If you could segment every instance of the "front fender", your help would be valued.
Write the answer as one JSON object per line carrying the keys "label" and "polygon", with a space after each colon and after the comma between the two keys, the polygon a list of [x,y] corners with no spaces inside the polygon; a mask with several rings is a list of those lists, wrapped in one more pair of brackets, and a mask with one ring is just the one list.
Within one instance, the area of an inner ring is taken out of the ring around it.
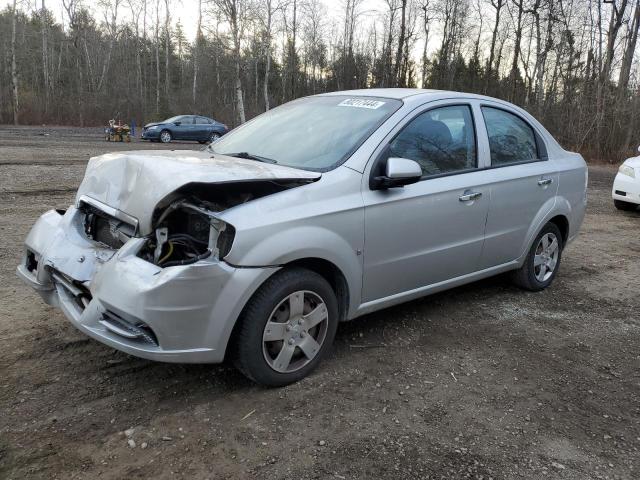
{"label": "front fender", "polygon": [[[362,280],[362,253],[336,232],[320,226],[310,225],[301,225],[271,235],[257,242],[247,249],[235,244],[230,254],[224,259],[229,263],[241,267],[252,267],[281,266],[300,259],[317,258],[330,262],[340,270],[346,279],[349,289],[349,299],[350,303],[347,317],[350,318],[352,313],[357,309],[361,296]],[[240,251],[245,252],[240,256],[233,254]]]}

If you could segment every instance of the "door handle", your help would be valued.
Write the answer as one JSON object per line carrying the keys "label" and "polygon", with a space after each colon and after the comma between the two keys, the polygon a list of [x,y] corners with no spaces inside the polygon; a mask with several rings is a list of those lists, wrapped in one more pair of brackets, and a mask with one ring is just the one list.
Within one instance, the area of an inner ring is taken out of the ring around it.
{"label": "door handle", "polygon": [[471,201],[476,199],[482,196],[482,192],[465,192],[464,194],[459,197],[459,201],[464,202]]}
{"label": "door handle", "polygon": [[541,179],[537,182],[539,186],[543,186],[551,184],[553,181],[553,179],[551,178],[543,178],[545,179]]}

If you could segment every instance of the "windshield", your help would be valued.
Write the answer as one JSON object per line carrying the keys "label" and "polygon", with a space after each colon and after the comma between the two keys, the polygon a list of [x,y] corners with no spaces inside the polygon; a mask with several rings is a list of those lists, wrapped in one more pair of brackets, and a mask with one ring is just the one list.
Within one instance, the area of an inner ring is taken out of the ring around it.
{"label": "windshield", "polygon": [[333,169],[345,161],[364,141],[376,128],[402,105],[402,101],[385,98],[338,96],[317,96],[296,100],[264,113],[210,145],[209,150],[215,153],[231,155],[236,154],[258,158],[268,159],[281,165],[316,171],[325,171]]}
{"label": "windshield", "polygon": [[172,117],[163,121],[162,123],[172,123],[178,121],[183,121],[184,116],[176,116]]}

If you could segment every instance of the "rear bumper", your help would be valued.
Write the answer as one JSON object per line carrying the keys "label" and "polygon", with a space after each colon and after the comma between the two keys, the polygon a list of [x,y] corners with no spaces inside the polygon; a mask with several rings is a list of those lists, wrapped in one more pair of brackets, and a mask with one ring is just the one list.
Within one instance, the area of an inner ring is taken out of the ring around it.
{"label": "rear bumper", "polygon": [[612,191],[612,199],[617,200],[624,201],[629,203],[640,204],[640,179],[632,178],[627,175],[626,176],[618,172],[614,180]]}
{"label": "rear bumper", "polygon": [[27,237],[23,262],[17,268],[17,275],[40,294],[46,303],[60,308],[68,319],[83,333],[109,346],[135,356],[158,361],[186,363],[216,363],[222,361],[232,329],[243,307],[255,290],[277,268],[236,268],[217,260],[202,261],[191,265],[160,268],[136,256],[145,239],[133,238],[117,251],[101,247],[85,237],[79,223],[80,212],[71,207],[63,216],[54,211],[47,212],[38,220]]}

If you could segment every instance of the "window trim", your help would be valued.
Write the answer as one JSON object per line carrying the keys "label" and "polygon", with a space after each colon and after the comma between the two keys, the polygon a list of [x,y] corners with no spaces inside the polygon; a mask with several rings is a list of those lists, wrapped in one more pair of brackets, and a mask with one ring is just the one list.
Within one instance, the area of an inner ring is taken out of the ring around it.
{"label": "window trim", "polygon": [[497,105],[485,102],[479,102],[479,108],[482,115],[482,119],[487,137],[487,141],[489,141],[489,136],[486,119],[483,111],[484,107],[505,112],[518,118],[522,121],[532,130],[536,144],[537,158],[533,160],[523,160],[506,164],[494,165],[491,160],[491,154],[490,145],[488,145],[489,151],[488,150],[490,164],[482,170],[495,169],[540,162],[547,161],[549,160],[548,151],[545,142],[537,129],[530,122],[517,112],[514,111],[502,105]]}
{"label": "window trim", "polygon": [[373,163],[369,175],[369,188],[372,189],[372,184],[374,177],[381,175],[378,171],[384,160],[383,160],[389,151],[390,145],[403,131],[410,123],[420,116],[431,111],[442,108],[455,107],[467,107],[469,111],[474,134],[475,152],[475,167],[466,169],[429,175],[423,175],[417,183],[427,180],[475,172],[485,170],[480,165],[478,130],[473,105],[470,101],[462,101],[447,104],[433,105],[416,113],[404,123],[382,149]]}

